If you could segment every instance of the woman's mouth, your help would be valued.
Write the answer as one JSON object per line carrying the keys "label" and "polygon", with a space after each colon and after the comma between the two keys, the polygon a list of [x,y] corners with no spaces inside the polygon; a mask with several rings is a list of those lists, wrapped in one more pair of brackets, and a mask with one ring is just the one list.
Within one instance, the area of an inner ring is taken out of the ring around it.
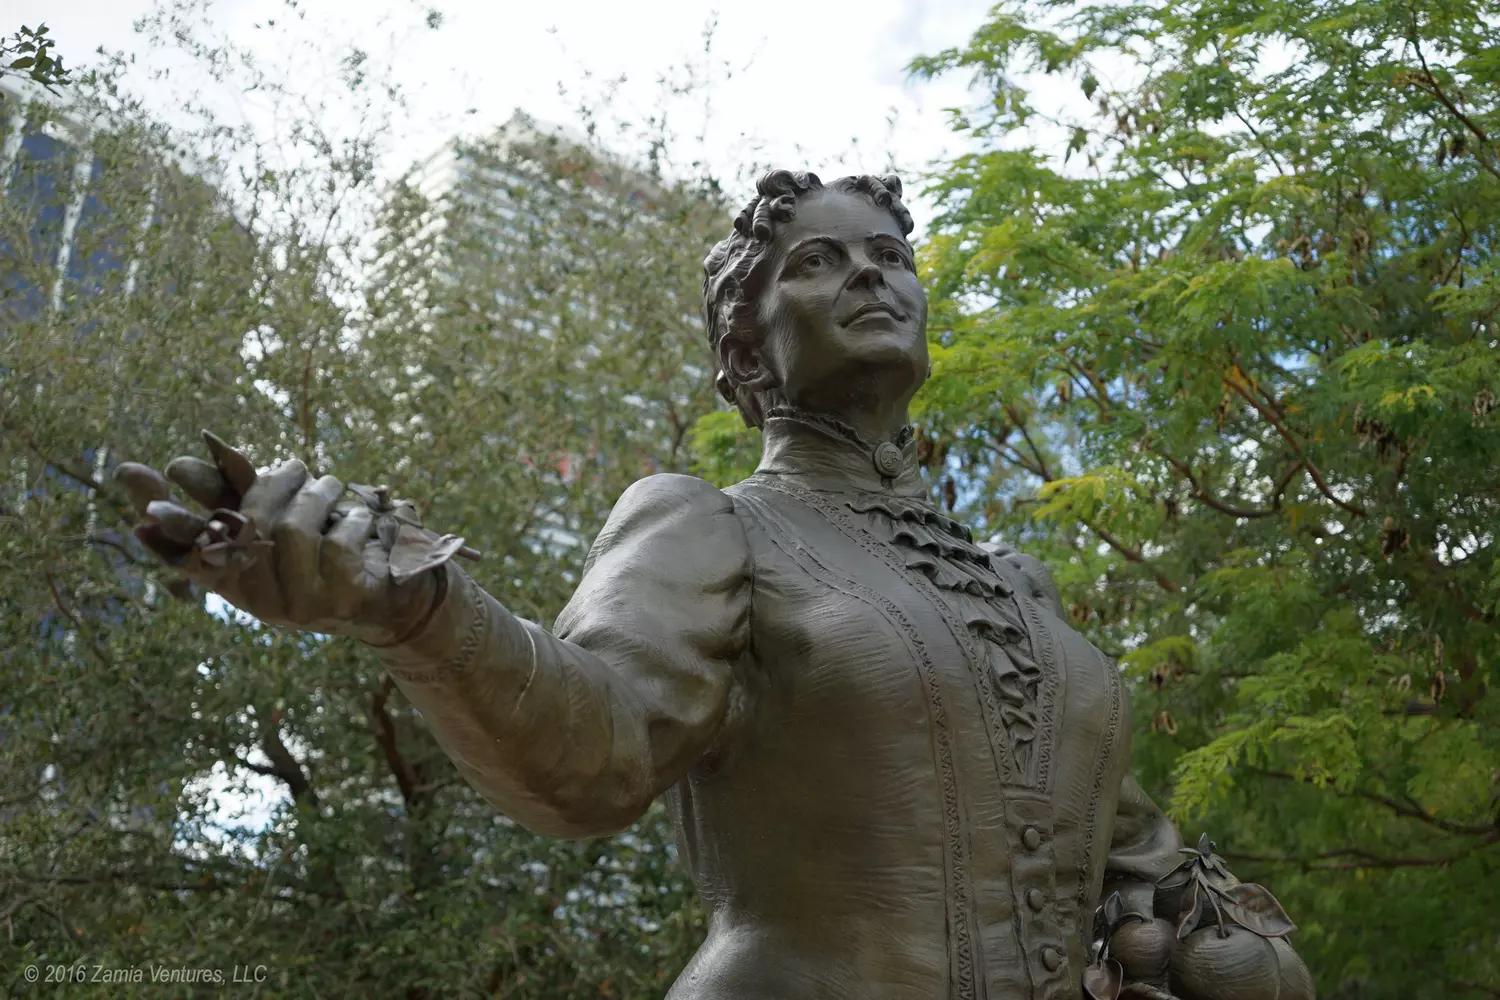
{"label": "woman's mouth", "polygon": [[855,310],[843,324],[847,326],[863,318],[873,315],[880,315],[899,320],[903,318],[892,306],[883,302],[873,302],[862,305]]}

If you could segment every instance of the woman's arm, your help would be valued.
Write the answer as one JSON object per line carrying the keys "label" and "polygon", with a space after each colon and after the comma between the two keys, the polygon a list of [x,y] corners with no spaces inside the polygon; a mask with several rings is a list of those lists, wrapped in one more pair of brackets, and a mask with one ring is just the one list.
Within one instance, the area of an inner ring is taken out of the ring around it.
{"label": "woman's arm", "polygon": [[447,590],[431,620],[409,642],[376,650],[468,782],[500,811],[537,833],[574,838],[613,834],[636,820],[656,796],[681,779],[713,740],[725,716],[732,682],[731,665],[748,646],[751,567],[747,539],[728,497],[700,479],[664,473],[639,481],[622,495],[589,554],[580,586],[556,622],[555,635],[511,614],[450,562],[445,566]]}

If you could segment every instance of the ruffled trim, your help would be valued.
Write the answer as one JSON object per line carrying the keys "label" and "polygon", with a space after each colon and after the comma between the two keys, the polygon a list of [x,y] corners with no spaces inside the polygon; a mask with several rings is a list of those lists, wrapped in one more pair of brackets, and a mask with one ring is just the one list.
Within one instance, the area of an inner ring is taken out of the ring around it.
{"label": "ruffled trim", "polygon": [[878,510],[894,521],[903,521],[928,525],[945,535],[962,541],[978,555],[988,555],[972,542],[972,536],[968,528],[960,522],[946,517],[935,510],[926,501],[900,497],[873,495],[862,495],[849,501],[848,506],[856,512],[863,513]]}
{"label": "ruffled trim", "polygon": [[919,571],[946,595],[949,605],[973,635],[980,639],[989,677],[995,690],[1014,759],[1022,773],[1029,773],[1037,736],[1038,702],[1042,672],[1031,651],[1028,628],[1015,601],[1013,584],[998,573],[990,552],[975,544],[967,527],[944,516],[922,501],[882,496],[863,495],[847,501],[851,510],[866,516],[871,533],[902,551],[907,568]]}
{"label": "ruffled trim", "polygon": [[881,538],[898,546],[904,553],[908,568],[917,569],[943,590],[961,591],[980,598],[1008,597],[1013,589],[1009,582],[995,572],[989,553],[974,543],[967,527],[942,515],[921,501],[879,496],[861,496],[847,502],[850,509],[867,516],[871,529]]}
{"label": "ruffled trim", "polygon": [[985,658],[990,679],[999,697],[1000,713],[1006,728],[1016,762],[1023,770],[1028,767],[1036,737],[1037,709],[1042,673],[1031,654],[1027,633],[1014,600],[977,598],[965,592],[949,592],[950,604],[972,634],[982,640],[981,655]]}

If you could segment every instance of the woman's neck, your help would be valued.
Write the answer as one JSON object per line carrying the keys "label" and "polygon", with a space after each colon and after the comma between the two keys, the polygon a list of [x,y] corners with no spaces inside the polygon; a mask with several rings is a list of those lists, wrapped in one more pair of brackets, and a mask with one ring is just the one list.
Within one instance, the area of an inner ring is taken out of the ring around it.
{"label": "woman's neck", "polygon": [[872,379],[853,376],[840,384],[805,388],[791,400],[778,388],[767,393],[764,413],[776,408],[791,408],[803,415],[814,414],[830,419],[851,429],[862,438],[873,443],[893,440],[908,427],[911,390],[887,384],[885,379]]}

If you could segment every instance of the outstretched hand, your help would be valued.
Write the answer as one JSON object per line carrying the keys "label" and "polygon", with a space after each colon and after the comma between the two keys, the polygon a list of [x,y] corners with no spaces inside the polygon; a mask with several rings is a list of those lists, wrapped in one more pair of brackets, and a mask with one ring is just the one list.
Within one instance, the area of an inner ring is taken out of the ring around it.
{"label": "outstretched hand", "polygon": [[[332,476],[312,477],[303,463],[294,459],[258,474],[247,457],[205,430],[204,436],[212,461],[183,455],[167,465],[165,477],[149,466],[126,462],[116,468],[115,477],[145,521],[134,530],[147,549],[186,577],[267,624],[353,637],[378,646],[402,641],[420,628],[441,596],[438,566],[463,549],[463,540],[423,531],[410,504],[393,504],[385,493],[355,486],[356,499],[341,501],[346,486]],[[173,500],[169,481],[209,512],[199,514]]]}

